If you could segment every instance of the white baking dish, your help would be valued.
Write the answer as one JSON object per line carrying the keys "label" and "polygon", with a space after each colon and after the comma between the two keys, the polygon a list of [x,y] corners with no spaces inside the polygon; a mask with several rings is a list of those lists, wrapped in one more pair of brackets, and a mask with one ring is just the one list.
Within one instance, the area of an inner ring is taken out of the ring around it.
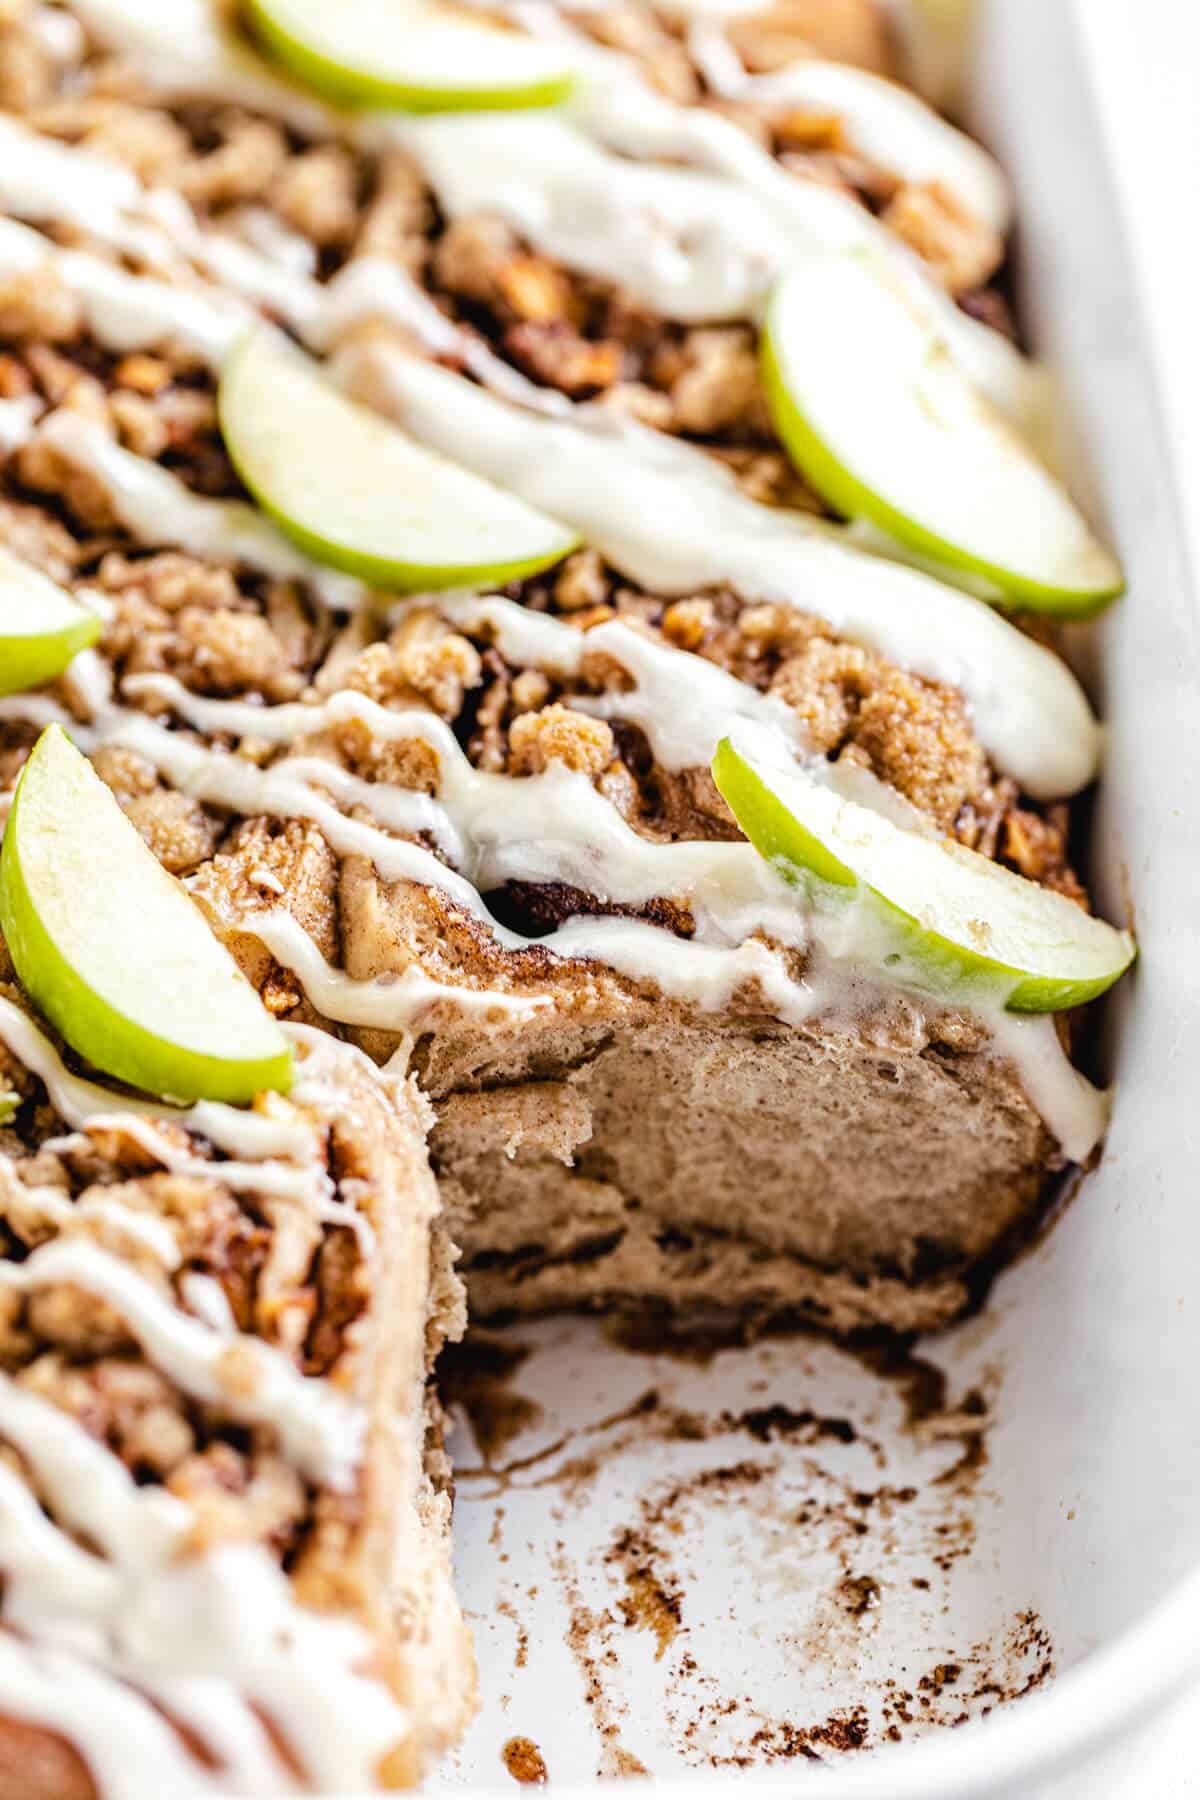
{"label": "white baking dish", "polygon": [[[1192,1036],[1200,1014],[1200,622],[1188,558],[1187,524],[1156,392],[1158,347],[1147,337],[1109,167],[1132,129],[1169,146],[1172,118],[1137,114],[1135,69],[1103,62],[1133,42],[1125,8],[1100,0],[985,0],[973,54],[975,120],[1011,169],[1019,194],[1021,283],[1033,340],[1056,373],[1073,477],[1121,544],[1131,593],[1102,629],[1094,679],[1112,733],[1108,775],[1096,818],[1093,879],[1111,915],[1134,906],[1143,959],[1109,1013],[1107,1039],[1118,1098],[1104,1163],[1046,1240],[998,1283],[984,1314],[927,1349],[947,1375],[950,1403],[977,1390],[990,1407],[981,1467],[973,1413],[933,1435],[906,1425],[903,1385],[822,1344],[790,1341],[717,1354],[706,1367],[619,1350],[588,1322],[554,1321],[511,1334],[529,1353],[508,1380],[510,1424],[526,1424],[490,1457],[506,1474],[486,1474],[468,1428],[458,1431],[457,1569],[479,1642],[484,1712],[439,1785],[504,1786],[503,1746],[516,1736],[533,1740],[556,1787],[637,1768],[716,1794],[740,1759],[782,1765],[736,1776],[739,1792],[795,1781],[817,1794],[937,1800],[988,1794],[1031,1800],[1149,1790],[1112,1785],[1136,1760],[1157,1712],[1200,1668],[1200,1425],[1193,1399],[1200,1359],[1200,1065]],[[1147,56],[1188,57],[1187,22],[1172,0],[1142,0],[1139,40]],[[1102,66],[1111,103],[1097,109],[1092,63]],[[860,1729],[879,1754],[838,1752]],[[1028,1681],[1040,1690],[1004,1705]]]}

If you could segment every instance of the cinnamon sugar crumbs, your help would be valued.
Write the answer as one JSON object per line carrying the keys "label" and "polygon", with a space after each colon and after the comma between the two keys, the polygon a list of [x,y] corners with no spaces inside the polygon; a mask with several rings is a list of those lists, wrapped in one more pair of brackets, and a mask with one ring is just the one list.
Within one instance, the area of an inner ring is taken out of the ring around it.
{"label": "cinnamon sugar crumbs", "polygon": [[548,1775],[546,1762],[538,1746],[529,1737],[519,1736],[508,1739],[502,1749],[501,1758],[508,1773],[514,1780],[523,1785],[545,1785]]}
{"label": "cinnamon sugar crumbs", "polygon": [[982,287],[994,275],[1004,259],[1004,243],[999,231],[974,214],[941,183],[904,184],[883,210],[882,221],[912,248],[947,290],[955,295]]}
{"label": "cinnamon sugar crumbs", "polygon": [[751,13],[735,15],[728,34],[750,71],[771,72],[802,56],[814,54],[835,61],[856,64],[875,73],[888,73],[891,66],[891,51],[884,12],[875,0],[779,0]]}
{"label": "cinnamon sugar crumbs", "polygon": [[612,729],[606,722],[572,710],[559,702],[536,711],[518,714],[509,728],[510,759],[508,772],[514,775],[540,774],[552,763],[560,763],[570,770],[593,777],[598,775],[612,762],[615,746]]}

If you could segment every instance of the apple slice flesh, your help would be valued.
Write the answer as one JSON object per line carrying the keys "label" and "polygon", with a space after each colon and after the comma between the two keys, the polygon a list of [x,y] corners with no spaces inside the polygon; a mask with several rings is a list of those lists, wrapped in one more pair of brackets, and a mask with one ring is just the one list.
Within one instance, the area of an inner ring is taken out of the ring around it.
{"label": "apple slice flesh", "polygon": [[246,486],[282,529],[312,557],[382,588],[413,591],[513,580],[554,564],[578,545],[576,534],[538,510],[407,437],[399,428],[337,392],[314,362],[273,331],[255,331],[233,350],[221,374],[218,411],[226,446]]}
{"label": "apple slice flesh", "polygon": [[566,100],[573,84],[574,69],[559,47],[505,28],[438,0],[297,0],[250,0],[249,17],[261,40],[299,79],[337,104],[412,111],[487,110],[548,106]]}
{"label": "apple slice flesh", "polygon": [[102,621],[41,572],[0,547],[0,695],[24,691],[57,678],[78,652],[94,643],[102,632]]}
{"label": "apple slice flesh", "polygon": [[17,975],[34,1002],[73,1048],[97,1069],[161,1098],[188,1103],[201,1099],[247,1104],[263,1089],[288,1090],[292,1080],[290,1043],[184,890],[163,870],[111,793],[59,727],[53,724],[42,733],[21,776],[0,849],[0,923]]}
{"label": "apple slice flesh", "polygon": [[1076,904],[961,846],[900,827],[868,808],[842,797],[797,764],[778,762],[726,737],[718,744],[713,763],[713,777],[741,827],[759,853],[790,880],[847,900],[866,897],[872,909],[864,942],[881,945],[884,963],[918,985],[946,992],[974,991],[1020,1012],[1050,1012],[1083,1004],[1109,988],[1132,962],[1136,950],[1131,935],[1083,912]]}
{"label": "apple slice flesh", "polygon": [[1121,568],[1096,539],[1066,492],[961,370],[941,341],[936,322],[899,287],[882,261],[868,252],[816,255],[778,284],[769,304],[760,345],[766,397],[779,435],[797,467],[833,507],[850,518],[865,517],[904,545],[993,582],[1007,600],[1035,610],[1072,617],[1090,617],[1123,590]]}

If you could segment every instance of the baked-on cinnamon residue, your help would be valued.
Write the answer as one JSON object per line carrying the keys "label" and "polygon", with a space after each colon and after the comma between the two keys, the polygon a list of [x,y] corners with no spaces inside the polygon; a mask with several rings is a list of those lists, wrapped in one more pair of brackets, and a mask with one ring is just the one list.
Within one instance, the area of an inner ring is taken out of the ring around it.
{"label": "baked-on cinnamon residue", "polygon": [[547,1768],[543,1757],[537,1745],[529,1737],[519,1736],[508,1739],[502,1750],[502,1759],[509,1775],[520,1784],[545,1785],[547,1778]]}
{"label": "baked-on cinnamon residue", "polygon": [[[820,1762],[909,1736],[933,1725],[960,1723],[1044,1683],[1054,1667],[1050,1641],[1034,1614],[1020,1614],[1009,1634],[967,1645],[943,1646],[900,1678],[864,1677],[861,1693],[826,1711],[774,1713],[697,1661],[697,1599],[685,1550],[692,1511],[721,1497],[785,1517],[801,1542],[818,1541],[839,1565],[813,1603],[811,1620],[789,1642],[796,1656],[838,1665],[863,1655],[859,1637],[879,1630],[902,1585],[930,1596],[975,1544],[974,1501],[986,1463],[993,1373],[959,1396],[937,1365],[914,1353],[911,1341],[877,1336],[842,1346],[893,1391],[904,1431],[935,1466],[919,1484],[891,1479],[891,1445],[869,1408],[853,1417],[802,1402],[790,1377],[787,1400],[774,1398],[768,1378],[749,1384],[743,1403],[709,1411],[676,1403],[669,1371],[618,1410],[570,1429],[562,1436],[483,1468],[460,1472],[460,1479],[496,1483],[497,1496],[517,1477],[521,1490],[551,1487],[570,1509],[584,1504],[605,1461],[645,1443],[721,1446],[721,1460],[690,1457],[647,1482],[598,1554],[610,1586],[608,1604],[588,1605],[563,1541],[553,1544],[550,1562],[570,1615],[565,1641],[583,1677],[585,1703],[600,1742],[596,1773],[606,1777],[648,1773],[621,1739],[630,1721],[630,1697],[622,1683],[621,1635],[630,1630],[651,1634],[666,1683],[662,1725],[673,1754],[694,1766],[748,1768],[787,1760]],[[925,1508],[919,1525],[927,1572],[896,1571],[888,1559],[897,1521],[911,1508]],[[501,1385],[527,1352],[485,1338],[483,1385]],[[799,1450],[812,1480],[799,1495],[787,1478]],[[526,1641],[511,1601],[499,1607],[517,1625],[516,1667],[524,1667]],[[690,1350],[700,1363],[722,1348],[712,1340]],[[856,1454],[851,1472],[841,1466],[846,1451]]]}
{"label": "baked-on cinnamon residue", "polygon": [[475,1329],[462,1344],[448,1344],[442,1352],[438,1366],[438,1383],[443,1405],[459,1405],[467,1415],[482,1460],[488,1466],[516,1437],[539,1422],[543,1411],[536,1402],[510,1388],[511,1377],[529,1354],[527,1347]]}
{"label": "baked-on cinnamon residue", "polygon": [[662,1579],[654,1566],[656,1548],[650,1540],[631,1530],[622,1530],[605,1560],[622,1568],[628,1594],[618,1603],[627,1627],[651,1630],[657,1639],[656,1660],[661,1660],[679,1632],[682,1621],[682,1595]]}

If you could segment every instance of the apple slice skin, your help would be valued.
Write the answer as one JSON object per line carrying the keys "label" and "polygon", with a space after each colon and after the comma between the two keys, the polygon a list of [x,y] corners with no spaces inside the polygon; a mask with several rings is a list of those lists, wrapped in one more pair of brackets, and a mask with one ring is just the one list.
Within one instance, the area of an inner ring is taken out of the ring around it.
{"label": "apple slice skin", "polygon": [[[455,566],[418,564],[353,549],[310,529],[279,507],[239,447],[236,423],[237,389],[247,358],[252,357],[263,339],[260,332],[251,332],[233,349],[224,366],[218,389],[218,415],[226,449],[238,475],[263,512],[309,557],[322,564],[354,576],[369,586],[384,590],[419,593],[482,584],[502,584],[524,578],[554,565],[578,546],[578,539],[555,525],[560,537],[554,546],[529,557],[511,561],[463,564]],[[377,422],[387,429],[384,419]]]}
{"label": "apple slice skin", "polygon": [[350,550],[294,522],[274,504],[239,461],[227,438],[226,444],[236,472],[260,509],[313,561],[356,577],[371,588],[402,593],[421,593],[487,584],[501,585],[536,574],[562,560],[570,551],[559,549],[547,554],[504,564],[467,565],[453,568],[409,564]]}
{"label": "apple slice skin", "polygon": [[[18,782],[0,850],[0,925],[19,980],[44,1016],[89,1064],[135,1088],[174,1102],[190,1103],[204,1099],[246,1106],[263,1090],[289,1091],[293,1078],[292,1050],[284,1038],[276,1056],[239,1061],[203,1055],[154,1036],[97,994],[69,963],[42,922],[22,871],[19,849],[27,784],[41,745],[62,728],[52,725],[44,731]],[[170,1069],[169,1091],[164,1087],[163,1071]],[[119,1110],[119,1096],[114,1096],[114,1111]]]}
{"label": "apple slice skin", "polygon": [[995,584],[1005,602],[1067,619],[1085,621],[1099,615],[1125,591],[1124,577],[1114,568],[1113,580],[1088,589],[1068,590],[1044,584],[985,559],[971,555],[894,507],[860,480],[836,458],[797,405],[789,389],[771,327],[775,304],[772,300],[760,338],[759,359],[767,407],[777,433],[795,466],[834,510],[849,519],[867,518],[891,537],[942,564],[947,571],[963,570]]}
{"label": "apple slice skin", "polygon": [[571,94],[575,79],[568,73],[516,87],[446,89],[433,91],[348,68],[297,39],[277,22],[265,0],[248,0],[247,14],[257,36],[269,51],[306,85],[336,105],[352,109],[392,109],[417,113],[451,111],[490,111],[541,108],[562,104]]}
{"label": "apple slice skin", "polygon": [[57,679],[80,651],[93,645],[101,635],[103,627],[99,617],[83,617],[77,623],[45,636],[24,635],[6,636],[0,633],[0,696],[26,691]]}
{"label": "apple slice skin", "polygon": [[845,898],[855,891],[875,909],[895,947],[883,959],[886,967],[902,970],[920,986],[947,993],[965,988],[1004,993],[1005,1010],[1021,1013],[1043,1013],[1070,1009],[1098,998],[1126,971],[1137,953],[1131,942],[1123,966],[1095,979],[1063,979],[1025,974],[1013,966],[971,951],[939,935],[863,881],[796,818],[734,744],[727,737],[719,742],[712,764],[713,778],[743,831],[760,854],[794,886],[821,885],[832,898]]}
{"label": "apple slice skin", "polygon": [[[70,594],[36,568],[0,546],[0,696],[35,688],[59,677],[76,654],[99,640],[103,628],[101,619],[74,600]],[[22,623],[44,612],[53,622],[47,631],[11,630],[13,602]],[[9,630],[4,629],[7,610]]]}

